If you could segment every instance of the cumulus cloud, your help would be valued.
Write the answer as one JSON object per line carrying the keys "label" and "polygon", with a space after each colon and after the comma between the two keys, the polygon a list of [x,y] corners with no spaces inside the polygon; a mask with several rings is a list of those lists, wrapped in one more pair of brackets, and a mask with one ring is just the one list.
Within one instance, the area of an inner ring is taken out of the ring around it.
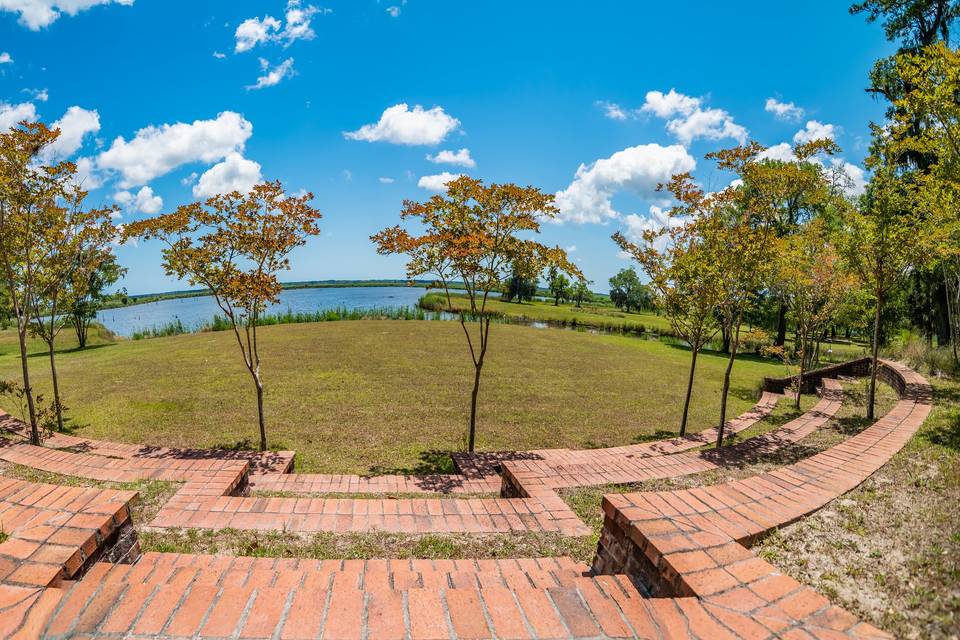
{"label": "cumulus cloud", "polygon": [[192,190],[194,197],[199,198],[204,198],[235,191],[248,194],[252,187],[262,181],[261,167],[259,163],[245,158],[239,153],[234,152],[230,154],[221,162],[215,165],[201,175],[197,183]]}
{"label": "cumulus cloud", "polygon": [[803,109],[797,106],[792,102],[782,102],[770,96],[765,103],[765,111],[773,114],[777,119],[784,120],[798,120],[803,117],[804,113]]}
{"label": "cumulus cloud", "polygon": [[398,6],[391,6],[386,8],[386,13],[392,17],[395,18],[399,17],[402,9]]}
{"label": "cumulus cloud", "polygon": [[225,111],[213,119],[146,127],[138,131],[130,141],[118,136],[108,149],[97,156],[99,168],[119,171],[122,177],[121,188],[142,185],[186,163],[195,162],[211,163],[222,159],[234,152],[243,150],[245,142],[252,135],[253,125],[236,112]]}
{"label": "cumulus cloud", "polygon": [[837,132],[835,125],[822,123],[816,120],[811,120],[806,123],[805,127],[796,133],[793,139],[795,143],[806,143],[814,140],[821,139],[835,140]]}
{"label": "cumulus cloud", "polygon": [[433,155],[427,155],[425,159],[437,164],[448,164],[464,166],[470,168],[476,167],[476,163],[472,158],[468,148],[462,148],[457,151],[446,150],[442,150]]}
{"label": "cumulus cloud", "polygon": [[867,182],[864,170],[858,166],[839,158],[832,158],[831,165],[834,171],[838,173],[842,181],[842,185],[845,193],[852,198],[863,194],[865,190]]}
{"label": "cumulus cloud", "polygon": [[122,5],[129,6],[133,4],[135,0],[0,0],[0,10],[19,14],[19,23],[28,28],[35,31],[48,26],[57,20],[63,12],[71,16],[95,6],[115,3]]}
{"label": "cumulus cloud", "polygon": [[742,126],[735,123],[733,117],[725,110],[714,108],[703,108],[701,98],[687,96],[672,89],[667,93],[652,90],[646,94],[644,105],[639,109],[643,113],[650,113],[662,119],[667,119],[667,130],[672,134],[685,146],[689,146],[693,140],[700,138],[715,140],[731,138],[742,144],[747,140],[747,130]]}
{"label": "cumulus cloud", "polygon": [[447,172],[443,172],[439,174],[422,176],[418,181],[417,186],[424,189],[438,192],[445,191],[448,183],[462,176],[464,174],[455,174]]}
{"label": "cumulus cloud", "polygon": [[759,153],[757,158],[761,160],[766,159],[784,162],[791,162],[796,159],[791,144],[784,142],[772,146]]}
{"label": "cumulus cloud", "polygon": [[359,130],[343,133],[347,139],[373,142],[380,141],[408,145],[429,145],[441,143],[447,135],[459,127],[461,121],[449,115],[439,105],[427,110],[418,104],[411,110],[405,102],[386,108],[377,123],[363,125]]}
{"label": "cumulus cloud", "polygon": [[32,121],[36,120],[37,115],[35,106],[31,103],[9,104],[4,102],[0,102],[0,131],[4,132],[13,127],[23,120]]}
{"label": "cumulus cloud", "polygon": [[13,64],[13,59],[8,52],[0,52],[0,64]]}
{"label": "cumulus cloud", "polygon": [[655,143],[631,147],[617,152],[608,158],[600,159],[589,165],[581,164],[569,186],[556,194],[556,205],[561,210],[556,222],[599,223],[620,217],[620,213],[613,208],[612,199],[617,192],[624,190],[629,191],[641,197],[649,197],[653,195],[658,184],[665,182],[674,174],[692,171],[696,165],[694,158],[681,145],[662,146]]}
{"label": "cumulus cloud", "polygon": [[240,53],[248,51],[261,44],[273,42],[280,42],[287,46],[300,39],[309,40],[316,36],[311,26],[312,17],[318,13],[329,13],[330,9],[321,9],[312,5],[302,6],[300,0],[289,0],[284,18],[285,25],[279,20],[269,15],[261,19],[257,17],[247,19],[238,26],[235,32],[235,52]]}
{"label": "cumulus cloud", "polygon": [[120,191],[114,194],[114,200],[125,209],[141,212],[150,215],[156,214],[162,209],[163,201],[161,197],[154,194],[153,190],[148,186],[144,186],[135,194],[125,190]]}
{"label": "cumulus cloud", "polygon": [[52,124],[52,128],[60,129],[60,135],[55,141],[44,149],[42,158],[47,161],[68,158],[78,151],[82,145],[85,136],[89,134],[96,134],[100,129],[99,113],[95,110],[89,110],[76,106],[70,106],[63,116]]}
{"label": "cumulus cloud", "polygon": [[293,68],[294,58],[288,58],[278,65],[271,69],[268,61],[264,58],[260,58],[261,69],[265,74],[257,78],[256,84],[245,87],[249,90],[255,90],[276,85],[280,83],[283,79],[294,76],[296,73]]}
{"label": "cumulus cloud", "polygon": [[605,101],[597,101],[596,105],[603,111],[605,117],[614,120],[622,121],[626,120],[630,117],[630,113],[626,110],[622,108],[619,104]]}
{"label": "cumulus cloud", "polygon": [[76,160],[76,172],[74,177],[76,184],[88,191],[98,188],[102,183],[102,178],[96,167],[94,159],[87,157],[81,157]]}

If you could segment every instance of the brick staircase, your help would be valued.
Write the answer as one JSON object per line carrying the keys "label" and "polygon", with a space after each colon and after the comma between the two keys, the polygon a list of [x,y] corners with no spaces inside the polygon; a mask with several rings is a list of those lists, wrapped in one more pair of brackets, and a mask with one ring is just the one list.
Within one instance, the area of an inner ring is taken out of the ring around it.
{"label": "brick staircase", "polygon": [[67,593],[43,633],[48,638],[108,638],[126,634],[154,638],[214,637],[219,638],[343,639],[536,638],[653,638],[668,637],[715,638],[729,636],[730,630],[709,614],[696,599],[652,600],[643,597],[626,576],[588,576],[586,567],[566,558],[495,561],[412,560],[309,561],[146,554],[137,565],[100,565]]}
{"label": "brick staircase", "polygon": [[[592,568],[566,558],[498,560],[307,560],[148,553],[141,557],[128,518],[133,493],[38,484],[0,478],[0,523],[8,537],[0,546],[0,637],[23,638],[437,638],[873,638],[888,637],[753,555],[746,546],[764,533],[807,514],[859,484],[898,451],[924,420],[931,405],[930,388],[920,375],[896,363],[884,362],[880,374],[902,397],[893,410],[857,436],[796,464],[740,481],[691,490],[613,495],[604,498],[605,524]],[[549,531],[578,536],[590,531],[556,494],[557,487],[606,482],[643,473],[690,474],[798,441],[827,421],[840,405],[836,382],[823,375],[817,378],[825,391],[816,408],[786,425],[718,452],[694,450],[691,438],[639,445],[587,452],[529,453],[495,461],[503,473],[502,498],[437,498],[429,493],[468,493],[496,486],[489,469],[477,464],[454,476],[364,478],[314,475],[288,481],[268,463],[249,457],[162,453],[106,443],[90,445],[97,452],[63,451],[17,444],[0,448],[0,457],[54,472],[103,479],[161,479],[185,482],[152,523],[154,527],[281,529],[292,531],[372,531],[492,533],[507,531]],[[310,493],[363,493],[367,490],[425,494],[399,500],[316,497]],[[250,485],[262,490],[288,491],[301,497],[249,496]],[[850,373],[839,366],[830,375]],[[127,452],[106,458],[104,451]]]}

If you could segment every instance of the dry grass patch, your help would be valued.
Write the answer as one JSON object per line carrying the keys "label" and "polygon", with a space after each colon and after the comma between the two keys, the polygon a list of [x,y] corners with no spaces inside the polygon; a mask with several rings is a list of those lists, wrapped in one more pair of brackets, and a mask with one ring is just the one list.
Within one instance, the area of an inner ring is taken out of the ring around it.
{"label": "dry grass patch", "polygon": [[596,549],[596,542],[588,537],[572,538],[550,533],[496,534],[492,535],[432,534],[415,535],[379,532],[347,534],[321,533],[309,535],[281,531],[259,532],[230,529],[216,530],[173,529],[160,531],[144,531],[139,535],[143,551],[266,557],[324,559],[362,559],[385,558],[410,559],[462,559],[570,556],[579,561],[591,562]]}

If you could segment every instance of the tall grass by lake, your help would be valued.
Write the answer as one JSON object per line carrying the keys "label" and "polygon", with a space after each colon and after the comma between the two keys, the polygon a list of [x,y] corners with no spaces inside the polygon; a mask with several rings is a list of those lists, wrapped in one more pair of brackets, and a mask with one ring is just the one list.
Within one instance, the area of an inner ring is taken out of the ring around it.
{"label": "tall grass by lake", "polygon": [[[403,307],[354,308],[339,307],[308,312],[288,309],[283,313],[263,315],[258,321],[257,326],[266,326],[351,320],[436,320],[443,319],[444,313],[423,309],[419,307],[401,306]],[[134,332],[131,339],[138,340],[207,331],[221,331],[232,330],[232,322],[226,317],[218,314],[195,331],[190,331],[179,319],[174,321],[145,330]]]}

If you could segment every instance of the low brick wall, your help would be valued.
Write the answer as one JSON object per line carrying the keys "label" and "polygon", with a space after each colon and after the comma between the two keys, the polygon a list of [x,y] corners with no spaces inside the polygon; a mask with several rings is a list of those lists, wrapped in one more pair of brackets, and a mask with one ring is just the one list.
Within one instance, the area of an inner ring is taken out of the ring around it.
{"label": "low brick wall", "polygon": [[[862,377],[870,374],[871,357],[865,357],[842,363],[823,367],[805,372],[801,393],[813,393],[822,383],[822,378],[835,378],[839,376]],[[777,378],[765,377],[763,383],[763,390],[781,394],[795,382],[796,376]],[[882,363],[878,375],[882,375],[884,368]],[[897,376],[888,376],[891,380],[898,379]],[[887,379],[881,378],[887,383]]]}

